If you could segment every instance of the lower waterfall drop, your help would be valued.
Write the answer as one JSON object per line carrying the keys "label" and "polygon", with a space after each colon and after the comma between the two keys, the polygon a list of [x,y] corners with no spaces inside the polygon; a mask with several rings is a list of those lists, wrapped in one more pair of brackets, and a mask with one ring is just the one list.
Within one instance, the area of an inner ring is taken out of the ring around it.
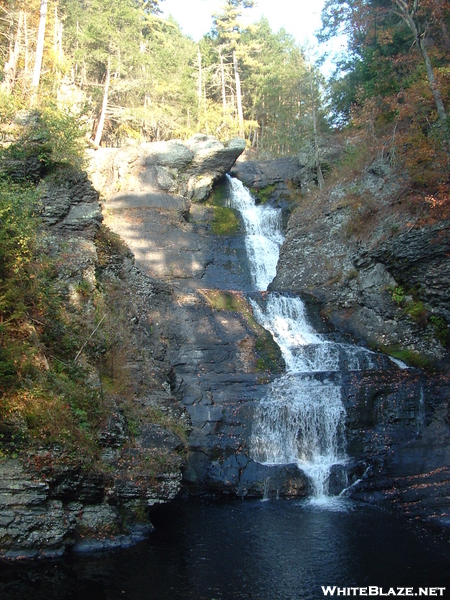
{"label": "lower waterfall drop", "polygon": [[332,466],[345,463],[345,436],[344,432],[345,412],[341,400],[339,387],[327,382],[323,383],[290,375],[285,375],[270,386],[267,394],[258,407],[251,441],[250,454],[258,462],[265,464],[296,464],[310,479],[314,498],[321,500],[329,496],[328,481]]}
{"label": "lower waterfall drop", "polygon": [[286,364],[287,373],[268,386],[267,392],[256,409],[249,454],[258,462],[265,464],[280,464],[295,463],[310,479],[314,499],[322,502],[329,497],[329,478],[333,465],[345,464],[345,411],[341,398],[341,387],[323,377],[322,373],[338,370],[338,362],[335,344],[322,340],[307,323],[303,305],[299,299],[270,294],[266,299],[265,311],[252,299],[251,302],[255,317],[262,326],[270,331],[279,345]]}

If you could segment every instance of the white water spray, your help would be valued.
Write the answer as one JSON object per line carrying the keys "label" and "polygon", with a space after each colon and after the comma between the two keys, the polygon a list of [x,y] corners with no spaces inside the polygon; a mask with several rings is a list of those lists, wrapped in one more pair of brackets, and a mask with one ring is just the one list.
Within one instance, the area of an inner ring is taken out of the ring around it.
{"label": "white water spray", "polygon": [[368,350],[343,343],[331,342],[323,336],[317,334],[307,321],[305,306],[299,298],[286,296],[276,293],[272,293],[267,295],[261,306],[255,301],[250,298],[250,303],[253,309],[254,316],[263,327],[272,333],[274,339],[279,346],[286,364],[286,371],[293,373],[326,372],[348,371],[376,368],[376,354]]}
{"label": "white water spray", "polygon": [[266,464],[283,464],[296,463],[310,478],[315,499],[328,496],[328,482],[331,466],[345,461],[345,443],[344,428],[345,412],[341,399],[339,387],[329,382],[320,382],[312,378],[298,377],[294,375],[285,375],[270,385],[267,395],[258,408],[251,440],[251,456],[259,462]]}

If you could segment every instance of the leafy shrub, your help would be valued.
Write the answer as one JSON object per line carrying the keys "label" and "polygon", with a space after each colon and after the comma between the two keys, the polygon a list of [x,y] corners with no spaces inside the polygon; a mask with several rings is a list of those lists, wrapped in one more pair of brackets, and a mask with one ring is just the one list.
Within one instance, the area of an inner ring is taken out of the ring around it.
{"label": "leafy shrub", "polygon": [[39,206],[39,196],[35,188],[28,185],[20,185],[0,180],[0,322],[4,330],[10,323],[19,319],[25,313],[27,306],[33,303],[36,290],[36,267],[35,260],[37,245],[37,228],[38,220],[37,213]]}
{"label": "leafy shrub", "polygon": [[21,112],[14,122],[8,124],[16,140],[0,151],[1,162],[0,177],[11,177],[17,180],[30,180],[38,182],[43,173],[51,171],[58,165],[71,166],[76,169],[81,169],[84,164],[84,157],[86,141],[86,129],[79,115],[73,115],[58,108],[54,102],[47,101],[40,110]]}
{"label": "leafy shrub", "polygon": [[403,287],[401,286],[396,286],[391,289],[392,295],[392,300],[398,304],[400,304],[404,301],[405,297],[405,292]]}
{"label": "leafy shrub", "polygon": [[428,313],[422,301],[414,301],[406,303],[405,312],[417,323],[423,327],[425,327],[428,321]]}
{"label": "leafy shrub", "polygon": [[436,337],[445,348],[450,344],[450,330],[449,326],[444,318],[436,316],[435,314],[430,317],[431,324],[433,325]]}

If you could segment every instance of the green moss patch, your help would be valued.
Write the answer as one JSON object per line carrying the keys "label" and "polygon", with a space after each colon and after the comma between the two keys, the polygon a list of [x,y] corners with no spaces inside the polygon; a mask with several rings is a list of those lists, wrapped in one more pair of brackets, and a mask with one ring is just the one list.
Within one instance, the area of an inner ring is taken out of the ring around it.
{"label": "green moss patch", "polygon": [[214,187],[212,192],[208,200],[207,204],[209,205],[222,207],[226,206],[229,200],[229,190],[225,180]]}
{"label": "green moss patch", "polygon": [[403,362],[407,365],[412,367],[428,369],[432,367],[432,361],[427,357],[419,353],[412,350],[406,349],[402,349],[399,345],[390,346],[381,348],[384,353]]}
{"label": "green moss patch", "polygon": [[234,210],[230,208],[214,206],[214,216],[211,228],[214,234],[219,235],[232,235],[238,232],[240,228],[240,222]]}
{"label": "green moss patch", "polygon": [[284,367],[279,348],[270,333],[257,323],[253,316],[252,310],[242,293],[217,290],[203,290],[202,294],[210,306],[216,310],[224,310],[241,314],[245,319],[249,328],[255,336],[256,366],[256,372],[275,373],[282,372]]}
{"label": "green moss patch", "polygon": [[261,204],[267,203],[270,199],[272,195],[277,189],[277,184],[272,184],[260,189],[251,188],[252,195],[256,196]]}
{"label": "green moss patch", "polygon": [[208,289],[204,289],[201,293],[211,307],[217,310],[224,310],[241,313],[248,317],[251,317],[251,310],[242,293]]}

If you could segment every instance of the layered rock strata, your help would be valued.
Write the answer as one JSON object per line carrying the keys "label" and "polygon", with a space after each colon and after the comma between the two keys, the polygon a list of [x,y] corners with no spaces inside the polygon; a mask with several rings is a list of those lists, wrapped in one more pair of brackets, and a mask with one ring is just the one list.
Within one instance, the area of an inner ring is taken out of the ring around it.
{"label": "layered rock strata", "polygon": [[[121,359],[115,368],[129,388],[108,395],[109,416],[96,433],[100,456],[93,462],[80,454],[67,453],[62,446],[35,443],[16,457],[3,457],[0,464],[0,555],[9,559],[59,556],[74,545],[78,550],[117,547],[142,538],[151,528],[146,511],[154,504],[172,500],[180,490],[184,443],[174,432],[164,426],[165,422],[178,423],[181,429],[188,429],[188,418],[169,390],[170,365],[161,354],[161,347],[150,339],[151,319],[157,319],[161,306],[170,303],[170,291],[143,275],[135,266],[131,255],[125,247],[97,237],[102,219],[98,195],[85,174],[67,170],[59,181],[42,182],[42,214],[47,252],[53,258],[59,292],[66,309],[89,322],[96,309],[93,300],[96,294],[102,297],[116,334]],[[102,385],[96,366],[80,352],[79,357],[89,374],[90,385],[101,393]],[[149,343],[143,348],[140,341],[149,339]]]}

